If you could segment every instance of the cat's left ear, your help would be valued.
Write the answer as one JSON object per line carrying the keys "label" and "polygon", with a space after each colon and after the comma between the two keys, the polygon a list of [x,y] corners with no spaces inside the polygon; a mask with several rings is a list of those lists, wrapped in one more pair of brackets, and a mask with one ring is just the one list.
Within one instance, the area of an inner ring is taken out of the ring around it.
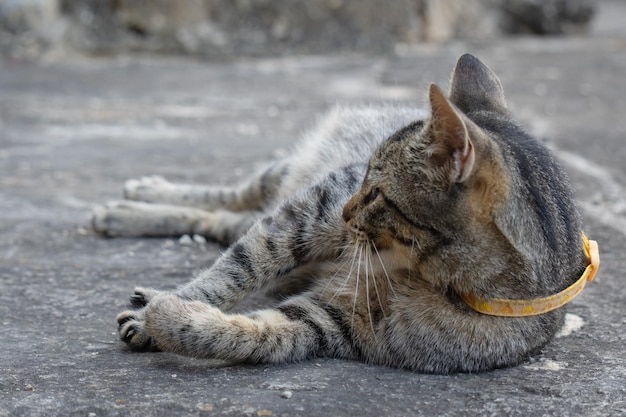
{"label": "cat's left ear", "polygon": [[449,96],[451,101],[460,109],[467,114],[472,111],[487,110],[493,110],[503,112],[507,112],[507,106],[502,86],[500,81],[496,74],[492,71],[476,57],[470,54],[464,54],[459,58],[452,74]]}
{"label": "cat's left ear", "polygon": [[475,156],[475,150],[469,135],[467,126],[460,113],[435,84],[431,84],[429,90],[429,100],[431,105],[432,113],[430,122],[433,138],[436,142],[437,147],[445,158],[452,158],[453,162],[454,172],[451,178],[456,182],[464,182],[470,175],[474,166]]}

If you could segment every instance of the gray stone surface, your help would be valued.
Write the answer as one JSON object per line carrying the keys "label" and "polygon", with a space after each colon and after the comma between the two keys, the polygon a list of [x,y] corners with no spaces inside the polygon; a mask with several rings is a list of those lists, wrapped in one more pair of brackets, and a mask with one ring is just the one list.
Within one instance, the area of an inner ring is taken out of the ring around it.
{"label": "gray stone surface", "polygon": [[[626,228],[625,180],[626,138],[626,35],[614,32],[611,38],[537,40],[528,38],[480,44],[452,43],[442,47],[425,46],[401,49],[394,57],[351,55],[248,60],[219,64],[169,58],[127,58],[69,61],[46,65],[7,61],[0,63],[0,416],[201,416],[205,415],[290,416],[335,415],[435,416],[484,415],[615,416],[626,415],[626,313],[624,288]],[[445,86],[457,56],[467,51],[478,55],[501,76],[510,106],[528,128],[549,142],[570,172],[583,207],[588,234],[600,243],[602,266],[596,278],[569,307],[575,330],[549,344],[540,356],[521,366],[479,374],[432,376],[344,361],[320,359],[302,363],[272,366],[231,366],[160,353],[131,354],[117,341],[115,315],[127,306],[128,293],[136,283],[170,289],[215,260],[221,248],[213,243],[182,245],[175,239],[103,239],[89,230],[89,214],[92,204],[119,197],[124,179],[156,173],[176,181],[231,182],[251,171],[256,164],[287,148],[321,111],[336,102],[423,101],[429,81]]]}

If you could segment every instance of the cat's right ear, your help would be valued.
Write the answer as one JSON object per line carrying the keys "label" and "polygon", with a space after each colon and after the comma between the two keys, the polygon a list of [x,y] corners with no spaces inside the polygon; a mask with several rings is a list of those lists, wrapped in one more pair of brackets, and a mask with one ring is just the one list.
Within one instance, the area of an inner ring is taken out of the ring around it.
{"label": "cat's right ear", "polygon": [[505,111],[507,107],[502,86],[500,81],[494,73],[476,57],[470,54],[464,54],[458,60],[452,75],[449,96],[450,100],[461,110],[466,113],[479,110],[496,110]]}

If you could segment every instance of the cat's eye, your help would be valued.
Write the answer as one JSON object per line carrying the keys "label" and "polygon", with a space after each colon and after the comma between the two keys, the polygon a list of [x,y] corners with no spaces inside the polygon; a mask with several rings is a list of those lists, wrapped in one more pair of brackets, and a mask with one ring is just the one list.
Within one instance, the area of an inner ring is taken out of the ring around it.
{"label": "cat's eye", "polygon": [[379,194],[379,190],[380,191],[378,187],[372,187],[369,194],[366,196],[365,200],[365,204],[367,204],[372,201],[376,199],[376,198]]}

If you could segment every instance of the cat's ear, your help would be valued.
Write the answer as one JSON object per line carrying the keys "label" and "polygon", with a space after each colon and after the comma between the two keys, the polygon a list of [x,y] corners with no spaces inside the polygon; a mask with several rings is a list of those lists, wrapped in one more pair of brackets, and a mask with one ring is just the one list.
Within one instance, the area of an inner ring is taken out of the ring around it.
{"label": "cat's ear", "polygon": [[453,159],[454,172],[452,176],[453,180],[457,182],[462,182],[466,180],[472,172],[475,156],[475,151],[470,138],[466,124],[461,114],[435,84],[431,84],[429,90],[429,99],[432,111],[432,115],[430,120],[432,136],[443,157]]}
{"label": "cat's ear", "polygon": [[497,110],[504,111],[507,107],[502,86],[500,81],[494,73],[476,57],[470,54],[464,54],[458,60],[452,75],[449,96],[451,101],[460,109],[466,113],[477,110]]}

